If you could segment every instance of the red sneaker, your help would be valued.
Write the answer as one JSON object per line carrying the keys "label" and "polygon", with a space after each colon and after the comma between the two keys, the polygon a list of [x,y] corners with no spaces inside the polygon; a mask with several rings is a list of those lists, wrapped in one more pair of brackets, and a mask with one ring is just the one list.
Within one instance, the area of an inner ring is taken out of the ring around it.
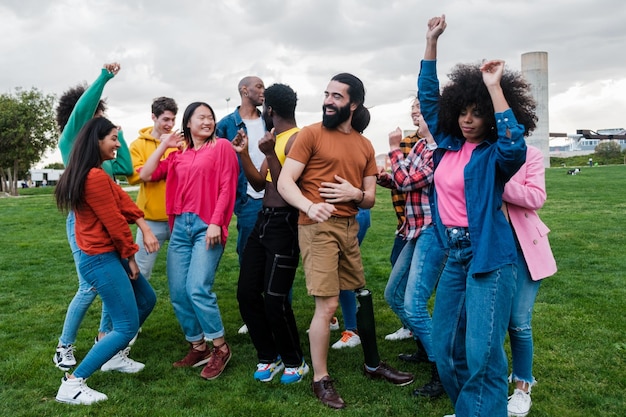
{"label": "red sneaker", "polygon": [[[224,370],[232,355],[229,347],[225,342],[224,345],[218,347],[214,346],[211,350],[211,353],[208,362],[202,371],[201,374],[202,377],[208,380],[213,380],[220,376]],[[226,345],[226,352],[221,351],[221,347]]]}
{"label": "red sneaker", "polygon": [[192,347],[190,347],[189,351],[186,356],[182,359],[178,361],[173,363],[173,367],[198,367],[207,363],[210,359],[211,351],[208,347],[204,350],[197,350]]}

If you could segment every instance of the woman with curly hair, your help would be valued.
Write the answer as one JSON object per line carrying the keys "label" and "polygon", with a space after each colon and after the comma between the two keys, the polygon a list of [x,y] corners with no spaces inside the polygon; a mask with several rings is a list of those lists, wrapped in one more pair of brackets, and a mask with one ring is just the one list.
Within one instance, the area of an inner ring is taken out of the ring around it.
{"label": "woman with curly hair", "polygon": [[436,363],[443,385],[453,404],[457,417],[507,417],[508,367],[504,345],[516,284],[516,247],[511,227],[502,210],[502,196],[505,184],[526,161],[526,144],[524,139],[536,126],[535,104],[529,93],[528,86],[519,74],[504,71],[504,60],[486,61],[479,65],[457,65],[449,77],[451,81],[440,93],[436,70],[437,42],[446,27],[445,15],[428,20],[426,48],[418,80],[419,99],[422,107],[422,113],[438,144],[435,154],[434,192],[431,197],[434,221],[449,256],[439,281],[433,317],[433,339]]}

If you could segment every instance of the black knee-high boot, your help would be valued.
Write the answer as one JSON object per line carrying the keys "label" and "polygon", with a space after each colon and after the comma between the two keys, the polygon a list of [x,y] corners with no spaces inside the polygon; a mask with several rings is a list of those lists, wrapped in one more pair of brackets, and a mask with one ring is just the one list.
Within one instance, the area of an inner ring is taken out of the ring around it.
{"label": "black knee-high boot", "polygon": [[378,367],[380,363],[380,358],[377,346],[375,324],[373,308],[372,295],[370,291],[366,289],[356,290],[357,298],[357,310],[356,314],[357,322],[357,328],[361,342],[364,355],[364,361],[366,365],[372,368]]}

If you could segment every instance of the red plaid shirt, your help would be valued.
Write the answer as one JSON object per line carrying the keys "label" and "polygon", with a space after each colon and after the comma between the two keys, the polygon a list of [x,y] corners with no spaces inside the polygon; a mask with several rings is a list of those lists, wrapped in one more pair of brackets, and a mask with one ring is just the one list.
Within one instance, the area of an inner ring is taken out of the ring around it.
{"label": "red plaid shirt", "polygon": [[419,139],[406,158],[401,149],[394,150],[389,153],[392,169],[392,177],[396,189],[405,193],[404,221],[398,231],[407,241],[418,237],[423,227],[432,223],[429,200],[429,193],[434,171],[432,156],[437,144],[428,145],[424,139]]}

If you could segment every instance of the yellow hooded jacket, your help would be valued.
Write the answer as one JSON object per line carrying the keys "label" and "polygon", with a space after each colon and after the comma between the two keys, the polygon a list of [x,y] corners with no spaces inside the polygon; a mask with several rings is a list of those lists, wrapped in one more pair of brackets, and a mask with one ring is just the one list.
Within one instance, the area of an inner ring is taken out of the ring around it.
{"label": "yellow hooded jacket", "polygon": [[[153,182],[143,182],[138,174],[137,170],[143,167],[148,158],[157,148],[161,141],[153,137],[152,134],[153,127],[147,127],[139,130],[139,137],[130,144],[130,151],[134,172],[132,176],[127,177],[129,184],[134,185],[139,184],[139,190],[136,203],[141,210],[143,210],[145,219],[153,221],[168,221],[165,207],[165,190],[166,184],[164,180]],[[161,159],[165,159],[167,155],[177,149],[171,148],[166,150]]]}

